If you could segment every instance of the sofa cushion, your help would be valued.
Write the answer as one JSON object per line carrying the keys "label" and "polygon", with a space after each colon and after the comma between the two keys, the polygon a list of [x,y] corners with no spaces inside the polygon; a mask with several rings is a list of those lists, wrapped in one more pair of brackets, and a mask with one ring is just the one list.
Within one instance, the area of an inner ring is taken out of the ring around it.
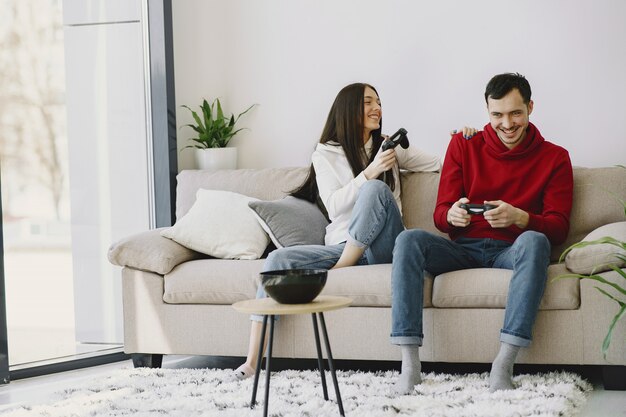
{"label": "sofa cushion", "polygon": [[205,255],[187,248],[167,238],[163,237],[160,234],[165,228],[159,228],[127,237],[111,245],[108,251],[108,258],[111,263],[115,265],[164,274],[168,273],[176,266],[184,262],[205,257]]}
{"label": "sofa cushion", "polygon": [[[391,264],[380,264],[378,265],[356,266],[338,269],[329,271],[327,282],[321,294],[328,295],[345,296],[353,299],[351,306],[386,307],[391,307]],[[424,307],[431,307],[432,283],[432,276],[425,274],[424,297]]]}
{"label": "sofa cushion", "polygon": [[[512,270],[491,268],[477,268],[446,273],[436,276],[433,286],[433,306],[439,308],[505,308],[510,280],[512,274]],[[555,277],[568,272],[564,264],[549,265],[547,285],[539,309],[544,310],[568,310],[577,309],[580,305],[580,287],[578,279],[564,279],[554,280]]]}
{"label": "sofa cushion", "polygon": [[[568,269],[574,273],[585,274],[599,273],[610,269],[610,265],[614,265],[620,268],[624,267],[625,263],[615,255],[620,255],[626,258],[626,250],[620,248],[612,244],[594,244],[588,246],[572,249],[567,255],[565,259],[565,263]],[[622,242],[626,242],[626,222],[618,222],[605,225],[596,229],[586,236],[582,241],[594,241],[609,236],[614,238]]]}
{"label": "sofa cushion", "polygon": [[248,203],[260,224],[267,233],[274,244],[277,248],[288,247],[298,245],[324,245],[326,227],[329,223],[320,210],[317,205],[308,201],[290,196],[288,196],[280,200],[268,201],[255,200]]}
{"label": "sofa cushion", "polygon": [[197,193],[196,201],[191,209],[170,228],[163,230],[161,234],[166,237],[174,240],[184,246],[199,252],[219,258],[232,259],[259,259],[264,252],[269,242],[269,238],[249,208],[248,203],[256,199],[236,193],[225,191],[199,189]]}
{"label": "sofa cushion", "polygon": [[[216,259],[206,259],[202,260],[187,262],[178,266],[165,276],[163,300],[167,303],[176,304],[231,304],[238,301],[254,298],[259,280],[259,274],[263,266],[263,260],[243,261]],[[357,266],[329,271],[327,282],[321,294],[330,295],[346,296],[353,299],[352,307],[370,306],[377,307],[389,307],[391,303],[391,290],[390,286],[391,264]],[[431,307],[432,276],[427,275],[425,280],[424,307]]]}
{"label": "sofa cushion", "polygon": [[238,260],[216,259],[206,259],[197,261],[186,262],[175,268],[164,277],[164,292],[163,299],[166,303],[175,304],[230,304],[255,297],[259,272],[262,268],[264,260]]}

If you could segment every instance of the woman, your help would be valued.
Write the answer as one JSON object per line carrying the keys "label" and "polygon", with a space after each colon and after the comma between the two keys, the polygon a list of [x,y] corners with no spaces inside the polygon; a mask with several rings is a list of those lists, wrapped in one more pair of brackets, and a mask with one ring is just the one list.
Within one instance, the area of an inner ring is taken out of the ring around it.
{"label": "woman", "polygon": [[[381,146],[385,139],[381,134],[382,118],[381,102],[375,88],[368,84],[356,83],[344,87],[338,94],[331,108],[319,142],[313,154],[309,175],[302,186],[293,192],[294,196],[323,204],[331,223],[326,228],[325,245],[309,245],[281,248],[270,253],[264,265],[263,271],[290,269],[329,269],[368,264],[391,263],[395,238],[404,229],[401,212],[399,168],[414,171],[438,171],[441,167],[440,158],[425,153],[410,145],[406,150],[399,147],[382,151]],[[254,375],[258,354],[260,333],[262,328],[261,317],[253,316],[248,355],[245,363],[235,370],[235,378],[244,379]],[[465,128],[464,132],[468,137],[475,133],[474,129]],[[256,298],[266,297],[265,293],[260,286]]]}

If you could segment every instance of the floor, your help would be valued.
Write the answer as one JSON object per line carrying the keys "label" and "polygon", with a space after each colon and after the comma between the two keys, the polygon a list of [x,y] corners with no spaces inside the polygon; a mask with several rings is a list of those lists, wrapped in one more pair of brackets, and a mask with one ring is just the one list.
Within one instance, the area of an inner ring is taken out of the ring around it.
{"label": "floor", "polygon": [[[16,405],[44,403],[49,400],[54,392],[58,392],[65,383],[74,383],[103,376],[114,370],[132,366],[131,360],[127,360],[110,364],[44,376],[24,379],[13,381],[8,385],[0,386],[0,412]],[[579,367],[579,373],[594,385],[594,390],[590,396],[580,417],[626,417],[626,391],[605,391],[601,385],[599,373],[595,367]],[[232,368],[241,363],[241,358],[229,358],[194,356],[164,356],[163,368],[209,367]],[[393,362],[374,362],[338,361],[337,365],[339,369],[345,368],[366,370],[381,369],[396,369],[397,364]],[[315,362],[282,360],[274,360],[273,364],[277,370],[292,368],[306,368],[315,366]],[[447,364],[424,364],[424,371],[450,372]],[[457,372],[482,372],[486,370],[483,365],[468,365],[462,370],[456,365]],[[516,373],[540,372],[545,370],[535,366],[516,369]]]}

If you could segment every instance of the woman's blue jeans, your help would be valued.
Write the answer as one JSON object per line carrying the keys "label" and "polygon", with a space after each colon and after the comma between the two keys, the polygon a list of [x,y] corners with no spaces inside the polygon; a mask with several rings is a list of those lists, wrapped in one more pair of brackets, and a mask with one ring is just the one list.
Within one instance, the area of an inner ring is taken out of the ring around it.
{"label": "woman's blue jeans", "polygon": [[[360,189],[353,209],[348,231],[348,243],[367,248],[357,265],[391,263],[395,239],[404,229],[402,217],[391,191],[384,182],[377,180],[368,180]],[[281,248],[271,252],[264,263],[263,271],[290,269],[330,269],[337,263],[345,246],[345,242],[335,245],[304,245]],[[256,297],[263,298],[267,295],[259,284]],[[258,315],[252,318],[258,320]]]}
{"label": "woman's blue jeans", "polygon": [[429,271],[434,276],[447,272],[464,269],[481,267],[511,269],[513,273],[509,286],[504,323],[499,340],[516,346],[525,347],[529,345],[532,339],[532,329],[546,284],[550,253],[550,243],[544,234],[532,231],[527,231],[518,236],[514,243],[490,239],[461,238],[454,241],[417,229],[403,231],[397,238],[393,254],[392,279],[392,328],[390,340],[393,345],[422,345],[423,338],[422,321],[423,314],[424,270]]}

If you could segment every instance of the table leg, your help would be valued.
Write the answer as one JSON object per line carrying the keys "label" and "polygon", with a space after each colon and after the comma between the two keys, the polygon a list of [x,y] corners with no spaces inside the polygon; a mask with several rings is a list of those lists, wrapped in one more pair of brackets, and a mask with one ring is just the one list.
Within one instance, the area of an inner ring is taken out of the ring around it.
{"label": "table leg", "polygon": [[262,359],[263,353],[263,348],[267,326],[268,317],[266,314],[263,318],[262,331],[261,330],[260,343],[258,353],[256,368],[253,387],[252,396],[250,404],[250,408],[253,409],[256,404],[256,395],[257,391]]}
{"label": "table leg", "polygon": [[323,313],[319,311],[320,320],[328,359],[329,366],[331,373],[334,385],[336,397],[340,413],[341,416],[345,416],[342,402],[335,370],[334,363],[332,355],[328,336]]}
{"label": "table leg", "polygon": [[275,319],[275,315],[270,315],[269,318],[270,322],[270,326],[268,346],[267,354],[266,359],[266,379],[265,394],[264,413],[264,417],[267,417],[268,413],[269,393],[270,380],[271,366],[271,359],[273,344],[274,325]]}
{"label": "table leg", "polygon": [[313,325],[315,338],[317,352],[318,362],[318,367],[320,372],[322,384],[324,399],[328,401],[328,394],[325,376],[325,370],[321,348],[319,334],[318,326],[316,317],[316,313],[311,313]]}

